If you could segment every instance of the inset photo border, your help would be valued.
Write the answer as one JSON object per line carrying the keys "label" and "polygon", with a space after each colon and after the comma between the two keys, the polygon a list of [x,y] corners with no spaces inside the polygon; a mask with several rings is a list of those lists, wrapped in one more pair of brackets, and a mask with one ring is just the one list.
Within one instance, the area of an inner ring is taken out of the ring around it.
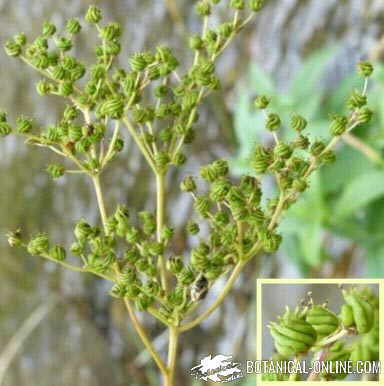
{"label": "inset photo border", "polygon": [[[257,385],[270,385],[279,384],[284,385],[311,384],[322,382],[329,382],[339,385],[354,385],[358,382],[373,385],[384,385],[384,328],[379,329],[379,322],[384,322],[384,310],[382,302],[384,298],[384,280],[378,279],[257,279],[257,329],[256,333],[257,345],[257,360],[254,366],[254,371],[257,375]],[[287,375],[278,377],[273,374],[273,370],[288,371]],[[375,374],[364,373],[369,366]],[[265,370],[270,373],[262,375],[260,370]]]}

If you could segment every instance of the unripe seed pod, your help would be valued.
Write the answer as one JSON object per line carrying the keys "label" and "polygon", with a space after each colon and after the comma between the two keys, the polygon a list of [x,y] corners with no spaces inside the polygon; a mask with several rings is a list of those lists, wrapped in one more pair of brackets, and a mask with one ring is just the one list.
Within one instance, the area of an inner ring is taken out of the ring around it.
{"label": "unripe seed pod", "polygon": [[66,253],[65,249],[61,246],[60,245],[56,245],[50,249],[49,254],[54,260],[60,261],[64,261],[66,257]]}
{"label": "unripe seed pod", "polygon": [[360,75],[367,78],[371,76],[374,70],[372,64],[366,61],[363,61],[358,63],[358,71],[359,75]]}
{"label": "unripe seed pod", "polygon": [[254,102],[255,107],[261,109],[266,109],[268,106],[270,102],[270,100],[267,96],[263,95],[259,95],[261,96],[257,96]]}
{"label": "unripe seed pod", "polygon": [[346,117],[342,116],[335,116],[332,118],[332,122],[330,126],[330,134],[333,136],[339,136],[343,134],[346,131],[348,123],[348,119]]}
{"label": "unripe seed pod", "polygon": [[65,171],[65,167],[59,164],[51,164],[47,167],[46,171],[53,177],[51,178],[58,178],[64,175]]}
{"label": "unripe seed pod", "polygon": [[80,220],[76,225],[74,231],[75,236],[79,241],[83,241],[87,239],[93,234],[93,230],[91,226],[84,220]]}
{"label": "unripe seed pod", "polygon": [[293,151],[289,145],[283,142],[279,142],[275,147],[274,149],[274,153],[275,155],[284,159],[288,159],[292,154]]}
{"label": "unripe seed pod", "polygon": [[291,118],[291,126],[295,131],[299,132],[303,131],[306,127],[307,125],[307,121],[301,116],[297,114],[294,114]]}
{"label": "unripe seed pod", "polygon": [[266,128],[271,131],[275,131],[276,130],[280,127],[281,123],[281,120],[278,114],[274,113],[271,113],[267,115]]}
{"label": "unripe seed pod", "polygon": [[367,96],[362,94],[358,90],[354,90],[349,98],[349,99],[347,104],[349,109],[354,110],[352,109],[360,108],[366,105],[367,103]]}
{"label": "unripe seed pod", "polygon": [[335,331],[336,331],[339,326],[339,320],[335,314],[326,308],[322,306],[318,305],[314,305],[306,314],[306,321],[311,324],[316,331],[319,339],[329,335]]}
{"label": "unripe seed pod", "polygon": [[348,291],[344,290],[343,293],[344,298],[347,304],[351,306],[356,327],[359,334],[363,334],[369,332],[373,326],[374,320],[374,311],[373,306],[354,290]]}
{"label": "unripe seed pod", "polygon": [[351,306],[347,304],[343,304],[341,308],[340,319],[342,324],[346,327],[350,327],[354,325],[354,320],[352,308]]}
{"label": "unripe seed pod", "polygon": [[85,16],[85,20],[89,23],[93,23],[92,24],[100,22],[102,18],[102,12],[100,8],[96,6],[91,5],[88,9],[88,10]]}

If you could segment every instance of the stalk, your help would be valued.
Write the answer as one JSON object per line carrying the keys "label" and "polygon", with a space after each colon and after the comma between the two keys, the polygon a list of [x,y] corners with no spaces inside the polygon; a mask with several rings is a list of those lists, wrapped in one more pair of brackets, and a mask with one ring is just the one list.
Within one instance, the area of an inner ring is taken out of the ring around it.
{"label": "stalk", "polygon": [[175,385],[174,381],[176,369],[176,365],[177,353],[179,337],[180,333],[176,327],[169,327],[169,335],[168,358],[168,365],[167,363],[168,370],[164,378],[164,386],[173,386]]}

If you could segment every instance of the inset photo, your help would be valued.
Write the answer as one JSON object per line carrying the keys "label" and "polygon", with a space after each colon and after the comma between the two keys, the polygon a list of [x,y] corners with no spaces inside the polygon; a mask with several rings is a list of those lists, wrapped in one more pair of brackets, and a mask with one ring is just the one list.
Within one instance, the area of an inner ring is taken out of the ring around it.
{"label": "inset photo", "polygon": [[380,381],[380,297],[381,283],[377,281],[362,280],[354,282],[350,280],[345,282],[325,280],[261,280],[258,286],[259,296],[258,309],[259,307],[258,336],[260,358],[258,371],[263,382],[278,381]]}

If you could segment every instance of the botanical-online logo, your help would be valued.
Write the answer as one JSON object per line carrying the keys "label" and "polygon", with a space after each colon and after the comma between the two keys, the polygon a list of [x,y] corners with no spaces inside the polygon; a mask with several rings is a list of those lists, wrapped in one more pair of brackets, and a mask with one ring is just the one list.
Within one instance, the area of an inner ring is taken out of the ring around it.
{"label": "botanical-online logo", "polygon": [[244,375],[239,363],[232,361],[232,356],[222,355],[221,354],[214,356],[213,358],[211,354],[201,359],[200,364],[196,366],[191,369],[191,375],[195,377],[195,379],[214,382],[221,383],[230,382],[237,379],[244,377]]}

